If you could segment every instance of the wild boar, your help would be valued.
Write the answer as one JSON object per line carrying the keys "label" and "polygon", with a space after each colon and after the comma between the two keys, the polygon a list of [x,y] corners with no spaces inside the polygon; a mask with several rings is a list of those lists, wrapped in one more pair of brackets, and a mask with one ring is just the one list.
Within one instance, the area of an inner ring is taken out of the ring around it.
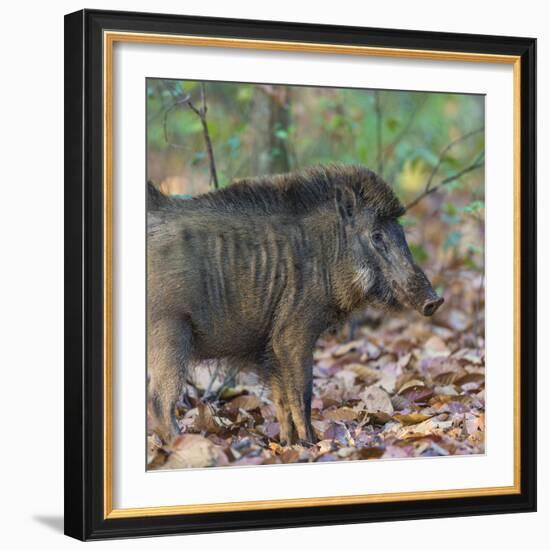
{"label": "wild boar", "polygon": [[270,387],[280,426],[280,442],[315,442],[311,418],[313,348],[321,333],[359,308],[369,306],[391,311],[408,305],[429,317],[443,303],[420,268],[415,264],[398,219],[405,210],[390,187],[371,170],[358,166],[329,166],[296,173],[242,180],[224,189],[186,200],[165,196],[148,183],[148,268],[148,337],[149,399],[162,438],[167,441],[179,432],[174,409],[182,393],[188,365],[196,360],[223,359],[252,363]]}

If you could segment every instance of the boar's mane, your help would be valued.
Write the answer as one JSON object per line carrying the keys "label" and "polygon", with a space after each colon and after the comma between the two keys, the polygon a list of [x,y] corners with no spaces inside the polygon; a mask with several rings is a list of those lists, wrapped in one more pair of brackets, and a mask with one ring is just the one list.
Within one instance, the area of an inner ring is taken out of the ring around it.
{"label": "boar's mane", "polygon": [[375,211],[378,216],[386,218],[396,218],[404,214],[404,207],[386,182],[371,170],[361,166],[331,165],[313,168],[291,173],[242,179],[223,189],[207,193],[188,200],[167,197],[150,184],[149,189],[149,209],[172,208],[188,210],[199,210],[203,208],[230,213],[254,213],[262,215],[279,214],[288,214],[295,215],[306,214],[319,207],[335,201],[336,189],[348,188],[354,194],[359,208],[367,207]]}

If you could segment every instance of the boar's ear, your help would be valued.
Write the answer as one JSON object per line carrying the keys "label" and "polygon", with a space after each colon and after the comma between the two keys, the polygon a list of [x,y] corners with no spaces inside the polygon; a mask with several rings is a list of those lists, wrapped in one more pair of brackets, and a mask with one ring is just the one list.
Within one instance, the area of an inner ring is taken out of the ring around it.
{"label": "boar's ear", "polygon": [[341,218],[345,221],[350,221],[353,217],[355,213],[357,202],[356,196],[352,189],[346,186],[336,187],[335,192],[335,199],[337,210]]}

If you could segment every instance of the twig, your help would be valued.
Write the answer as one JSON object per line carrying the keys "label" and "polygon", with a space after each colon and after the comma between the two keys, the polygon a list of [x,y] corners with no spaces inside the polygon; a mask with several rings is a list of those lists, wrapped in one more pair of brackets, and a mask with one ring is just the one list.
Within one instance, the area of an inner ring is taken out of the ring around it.
{"label": "twig", "polygon": [[484,290],[485,269],[484,264],[481,268],[480,282],[477,291],[477,298],[474,304],[474,333],[479,335],[482,331],[480,330],[480,326],[483,326],[481,322],[481,302],[483,298]]}
{"label": "twig", "polygon": [[420,202],[425,197],[439,190],[439,188],[452,182],[458,179],[465,174],[473,171],[484,166],[484,155],[482,154],[471,164],[458,172],[442,180],[438,185],[431,187],[427,186],[423,192],[406,206],[406,210],[410,209]]}
{"label": "twig", "polygon": [[202,107],[197,109],[189,99],[188,103],[189,107],[199,116],[202,125],[204,138],[207,150],[209,161],[211,180],[215,189],[219,188],[218,180],[215,162],[212,144],[210,136],[206,117],[207,109],[205,89],[205,84],[201,82],[201,97]]}
{"label": "twig", "polygon": [[[474,315],[475,319],[474,324],[474,332],[479,335],[482,330],[480,332],[480,324],[482,327],[480,312],[481,314],[481,303],[484,298],[485,268],[485,260],[483,252],[481,255],[481,263],[480,270],[481,274],[480,283],[477,292],[477,299],[474,304]],[[477,223],[479,232],[480,231],[482,243],[484,240],[484,229],[485,227],[484,220],[481,215],[472,211],[471,215]]]}
{"label": "twig", "polygon": [[168,115],[171,111],[180,106],[188,103],[190,99],[190,95],[189,94],[182,98],[177,101],[171,106],[164,111],[163,124],[163,128],[164,138],[167,144],[173,147],[184,148],[182,145],[171,142],[168,135],[167,125]]}
{"label": "twig", "polygon": [[225,377],[216,394],[216,399],[219,400],[225,389],[231,386],[235,381],[236,377],[240,370],[239,366],[232,366],[229,371]]}
{"label": "twig", "polygon": [[429,96],[430,95],[426,94],[419,103],[412,111],[409,118],[400,132],[394,138],[386,148],[386,150],[393,150],[399,143],[408,133],[419,112],[425,104]]}
{"label": "twig", "polygon": [[[430,95],[425,94],[421,100],[417,104],[415,108],[411,112],[407,121],[399,133],[395,136],[391,142],[384,147],[384,159],[388,156],[392,156],[396,148],[403,139],[403,138],[407,136],[415,121],[418,114],[422,109],[426,103]],[[395,166],[392,170],[393,174],[385,179],[392,182],[395,178]]]}
{"label": "twig", "polygon": [[374,93],[375,99],[376,123],[377,147],[377,171],[379,176],[382,177],[383,173],[384,164],[382,146],[382,110],[381,108],[379,91],[377,89]]}
{"label": "twig", "polygon": [[465,140],[472,136],[484,131],[484,126],[473,131],[467,133],[454,140],[447,145],[441,152],[439,156],[438,161],[434,167],[427,181],[426,185],[426,189],[429,189],[433,180],[445,158],[447,153],[455,146]]}
{"label": "twig", "polygon": [[437,185],[432,188],[432,183],[449,150],[458,144],[475,135],[484,131],[484,126],[473,131],[467,133],[449,143],[441,152],[437,162],[431,172],[425,185],[424,191],[410,203],[406,206],[406,210],[410,209],[428,195],[436,191],[442,186],[452,182],[459,178],[465,174],[481,167],[484,165],[483,159],[484,155],[483,153],[470,165],[457,173],[444,179]]}
{"label": "twig", "polygon": [[206,115],[208,110],[206,100],[205,85],[201,82],[201,100],[202,106],[198,109],[192,102],[189,94],[177,101],[164,112],[163,128],[165,141],[171,146],[183,148],[184,146],[173,143],[168,139],[167,122],[168,114],[174,109],[186,104],[199,118],[202,126],[203,134],[209,160],[209,165],[211,182],[216,190],[219,188],[217,173],[212,143],[209,132]]}
{"label": "twig", "polygon": [[213,373],[211,373],[210,379],[208,385],[203,394],[202,400],[205,401],[209,398],[211,393],[212,387],[215,381],[218,377],[221,366],[219,359],[218,361],[217,359],[215,368]]}

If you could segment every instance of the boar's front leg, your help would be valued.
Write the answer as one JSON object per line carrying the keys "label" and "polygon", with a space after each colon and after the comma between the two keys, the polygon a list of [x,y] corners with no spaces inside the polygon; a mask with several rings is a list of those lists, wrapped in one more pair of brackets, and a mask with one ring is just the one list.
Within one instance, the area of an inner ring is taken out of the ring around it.
{"label": "boar's front leg", "polygon": [[291,410],[286,397],[285,387],[283,381],[280,371],[275,370],[271,374],[271,384],[272,400],[276,410],[277,418],[279,422],[280,428],[279,438],[281,445],[285,445],[293,443],[295,439],[294,432],[294,427],[292,419]]}
{"label": "boar's front leg", "polygon": [[[276,359],[277,367],[276,373],[280,381],[280,385],[284,390],[283,413],[290,411],[291,419],[300,442],[311,444],[315,442],[314,432],[311,423],[312,375],[313,360],[312,356],[314,341],[311,341],[311,337],[305,335],[303,327],[295,328],[288,325],[283,329],[276,332],[273,338],[273,348]],[[283,439],[283,428],[286,419],[279,417],[281,428],[281,439]]]}
{"label": "boar's front leg", "polygon": [[164,318],[149,323],[148,330],[148,367],[150,375],[148,387],[148,396],[155,422],[154,429],[167,445],[180,432],[176,416],[176,405],[182,394],[185,378],[185,370],[191,354],[192,334],[190,325],[182,320]]}

